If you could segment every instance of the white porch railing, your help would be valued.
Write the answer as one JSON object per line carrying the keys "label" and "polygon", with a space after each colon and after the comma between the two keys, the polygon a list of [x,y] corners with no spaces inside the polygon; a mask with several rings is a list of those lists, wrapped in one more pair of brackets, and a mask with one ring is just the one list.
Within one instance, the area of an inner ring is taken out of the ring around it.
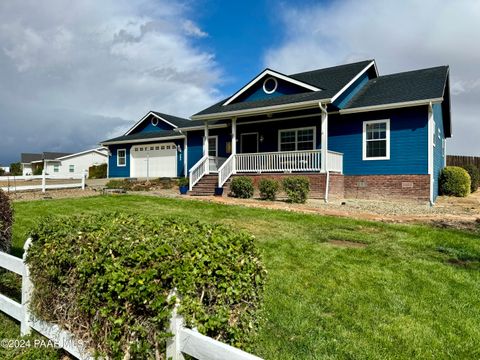
{"label": "white porch railing", "polygon": [[193,188],[193,187],[204,175],[208,173],[209,167],[209,159],[208,155],[204,155],[190,170],[189,183],[189,188],[190,192]]}
{"label": "white porch railing", "polygon": [[257,153],[237,154],[236,167],[237,172],[280,172],[303,171],[321,171],[321,154],[320,150],[310,150],[308,151],[269,152],[267,153]]}
{"label": "white porch railing", "polygon": [[330,151],[328,151],[327,156],[327,165],[328,171],[333,172],[343,173],[343,154],[338,152]]}
{"label": "white porch railing", "polygon": [[231,155],[220,167],[218,170],[218,187],[222,187],[232,174],[234,173],[235,169],[235,155]]}
{"label": "white porch railing", "polygon": [[227,159],[228,158],[223,157],[213,156],[209,156],[209,168],[210,172],[217,172],[219,169]]}

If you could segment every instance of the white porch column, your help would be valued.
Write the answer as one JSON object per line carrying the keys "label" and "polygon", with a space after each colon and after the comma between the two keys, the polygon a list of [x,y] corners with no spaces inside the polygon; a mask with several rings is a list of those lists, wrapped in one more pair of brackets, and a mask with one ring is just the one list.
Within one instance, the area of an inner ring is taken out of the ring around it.
{"label": "white porch column", "polygon": [[187,133],[185,133],[184,144],[183,156],[184,166],[184,177],[189,177],[188,170],[188,148]]}
{"label": "white porch column", "polygon": [[321,110],[321,172],[326,174],[328,167],[328,114],[327,109],[325,104],[319,103],[319,106]]}
{"label": "white porch column", "polygon": [[237,125],[236,127],[237,118],[235,117],[233,118],[232,119],[232,133],[231,144],[232,142],[231,149],[233,157],[232,161],[233,165],[233,174],[236,174],[236,160],[235,156],[237,152],[236,143],[237,145]]}
{"label": "white porch column", "polygon": [[[204,135],[203,152],[203,156],[208,156],[208,152],[209,142],[208,138],[209,136],[208,122],[206,121],[205,120],[204,129]],[[206,174],[209,174],[209,169],[210,167],[208,163],[206,169]],[[210,161],[208,160],[207,160],[208,162]]]}

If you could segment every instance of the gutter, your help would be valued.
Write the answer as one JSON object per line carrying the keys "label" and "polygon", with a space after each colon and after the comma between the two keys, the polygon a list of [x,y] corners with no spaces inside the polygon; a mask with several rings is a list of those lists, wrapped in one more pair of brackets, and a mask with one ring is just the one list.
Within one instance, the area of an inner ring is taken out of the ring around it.
{"label": "gutter", "polygon": [[[202,130],[204,129],[204,125],[201,125],[199,126],[186,127],[178,128],[174,129],[174,131],[182,133],[182,131],[187,131]],[[209,125],[209,129],[227,128],[228,126],[228,124],[220,124],[216,125]]]}
{"label": "gutter", "polygon": [[347,114],[364,112],[373,111],[383,110],[395,108],[410,107],[426,105],[433,103],[438,103],[443,101],[443,97],[439,97],[441,98],[437,98],[421,100],[402,102],[369,106],[355,108],[347,109],[343,109],[339,110],[339,114]]}

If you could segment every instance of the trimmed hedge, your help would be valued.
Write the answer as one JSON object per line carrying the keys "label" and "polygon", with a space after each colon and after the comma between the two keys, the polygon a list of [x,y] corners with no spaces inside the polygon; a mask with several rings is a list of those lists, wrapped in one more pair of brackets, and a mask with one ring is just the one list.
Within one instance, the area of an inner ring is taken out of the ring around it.
{"label": "trimmed hedge", "polygon": [[471,181],[471,193],[476,192],[478,189],[480,181],[480,172],[479,168],[472,164],[469,164],[462,166],[468,173],[470,175]]}
{"label": "trimmed hedge", "polygon": [[230,186],[230,190],[233,196],[239,198],[250,198],[253,196],[254,192],[254,188],[252,179],[249,177],[244,176],[240,176],[238,177],[234,177],[231,182]]}
{"label": "trimmed hedge", "polygon": [[258,188],[260,193],[260,197],[265,200],[271,200],[271,201],[275,200],[276,196],[277,193],[279,189],[279,182],[273,179],[267,179],[265,178],[260,180]]}
{"label": "trimmed hedge", "polygon": [[10,200],[8,196],[4,191],[0,189],[0,251],[9,253],[11,248],[12,236],[13,212]]}
{"label": "trimmed hedge", "polygon": [[175,287],[181,297],[180,313],[185,317],[187,326],[197,328],[200,332],[248,351],[261,319],[260,306],[266,274],[252,236],[238,230],[224,226],[139,215],[112,213],[103,213],[94,215],[43,219],[30,234],[33,240],[27,259],[34,288],[31,305],[32,311],[44,320],[58,323],[83,339],[101,355],[107,358],[125,358],[126,354],[135,359],[152,358],[152,354],[165,351],[165,342],[169,335],[167,327],[175,300],[167,298]]}
{"label": "trimmed hedge", "polygon": [[308,178],[300,176],[290,177],[284,178],[282,182],[283,188],[287,195],[289,202],[296,203],[305,203],[307,199],[310,188],[310,183]]}
{"label": "trimmed hedge", "polygon": [[95,165],[90,167],[89,170],[89,178],[92,179],[102,179],[107,178],[107,164],[102,164],[100,165]]}
{"label": "trimmed hedge", "polygon": [[470,194],[471,182],[470,176],[466,170],[460,167],[454,166],[448,166],[443,168],[439,178],[439,186],[440,194],[444,195],[461,197],[465,197]]}

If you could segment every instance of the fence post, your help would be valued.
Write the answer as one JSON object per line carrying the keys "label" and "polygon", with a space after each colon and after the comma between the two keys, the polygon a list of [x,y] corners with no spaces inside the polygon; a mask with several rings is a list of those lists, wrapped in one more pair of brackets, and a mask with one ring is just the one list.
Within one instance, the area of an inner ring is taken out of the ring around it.
{"label": "fence post", "polygon": [[30,280],[29,275],[29,271],[28,267],[26,263],[26,259],[28,250],[31,244],[31,238],[28,238],[24,245],[24,252],[23,256],[24,268],[22,278],[22,303],[23,315],[21,323],[21,335],[23,336],[31,333],[29,305],[32,289],[33,291],[33,286]]}
{"label": "fence post", "polygon": [[42,171],[42,192],[45,193],[46,191],[46,171],[44,168]]}
{"label": "fence post", "polygon": [[86,184],[87,170],[83,170],[82,177],[82,182],[81,186],[82,190],[85,190]]}
{"label": "fence post", "polygon": [[177,295],[176,288],[170,293],[169,298],[175,295],[176,299],[176,303],[173,309],[168,331],[174,335],[167,339],[166,348],[166,358],[170,360],[186,360],[181,351],[180,336],[180,331],[184,325],[183,319],[177,312],[180,303],[179,299]]}

